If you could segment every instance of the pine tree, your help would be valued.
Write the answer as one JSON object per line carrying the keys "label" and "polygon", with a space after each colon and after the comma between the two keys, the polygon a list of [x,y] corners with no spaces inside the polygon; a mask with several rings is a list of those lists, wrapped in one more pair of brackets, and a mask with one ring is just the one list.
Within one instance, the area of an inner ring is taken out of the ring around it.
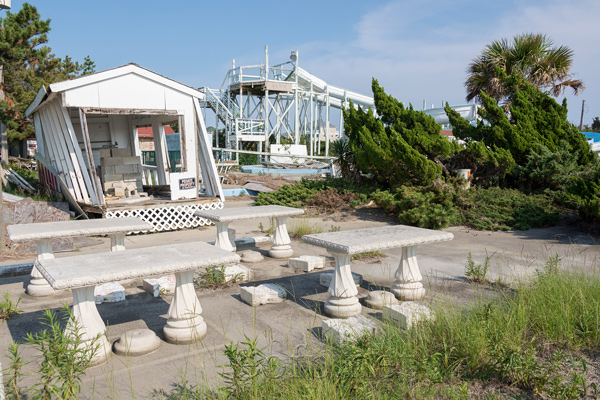
{"label": "pine tree", "polygon": [[[453,127],[454,136],[467,142],[467,152],[470,146],[478,146],[487,151],[490,160],[496,159],[504,164],[506,170],[498,177],[502,178],[507,173],[514,183],[518,177],[509,175],[515,166],[520,166],[519,173],[522,179],[523,170],[531,169],[532,152],[536,153],[535,157],[545,154],[544,159],[564,160],[570,164],[574,161],[579,165],[585,165],[597,159],[587,143],[585,138],[574,125],[567,121],[567,104],[565,99],[561,105],[548,95],[515,74],[508,76],[500,70],[496,71],[507,86],[507,92],[511,93],[508,112],[498,104],[496,100],[481,90],[480,96],[484,106],[478,112],[484,123],[480,121],[477,126],[472,126],[456,112],[446,105],[446,112]],[[563,156],[552,157],[547,153],[557,153],[564,149],[574,156],[568,159]],[[529,174],[528,187],[539,187],[542,182],[534,182],[535,174]],[[565,165],[565,171],[574,169]]]}
{"label": "pine tree", "polygon": [[384,187],[398,187],[405,184],[426,185],[432,183],[436,178],[449,174],[442,161],[458,149],[457,145],[451,143],[440,134],[441,126],[435,122],[433,118],[420,111],[415,111],[411,106],[407,107],[391,96],[387,95],[374,78],[372,86],[378,117],[375,116],[372,110],[365,112],[360,109],[355,109],[352,102],[348,110],[344,110],[345,128],[357,167],[364,173],[368,173]]}
{"label": "pine tree", "polygon": [[23,116],[23,112],[28,104],[27,100],[33,100],[34,92],[32,97],[29,93],[35,90],[30,84],[29,80],[31,68],[36,68],[43,59],[48,56],[49,48],[40,45],[47,42],[47,33],[50,29],[48,20],[41,20],[36,8],[25,2],[22,8],[17,14],[6,12],[6,18],[0,20],[0,62],[3,67],[3,75],[4,81],[1,87],[5,94],[5,100],[0,102],[0,118],[7,127],[7,133],[9,142],[15,139],[27,137],[33,133],[33,129]]}
{"label": "pine tree", "polygon": [[88,56],[82,65],[67,56],[63,59],[51,54],[51,48],[43,45],[47,42],[47,34],[50,30],[50,20],[41,20],[37,9],[28,3],[24,3],[22,9],[16,13],[7,12],[6,17],[0,20],[0,62],[3,67],[4,82],[2,88],[5,94],[5,100],[0,102],[0,118],[7,128],[8,142],[33,136],[33,127],[31,121],[25,117],[24,112],[28,106],[32,102],[41,86],[56,82],[70,79],[85,73],[93,73],[95,65]]}

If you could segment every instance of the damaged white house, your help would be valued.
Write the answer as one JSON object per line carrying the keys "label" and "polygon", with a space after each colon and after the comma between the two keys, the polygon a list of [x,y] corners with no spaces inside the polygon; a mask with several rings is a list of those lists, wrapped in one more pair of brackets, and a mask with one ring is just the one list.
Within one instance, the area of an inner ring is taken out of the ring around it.
{"label": "damaged white house", "polygon": [[[157,231],[177,229],[204,225],[209,222],[192,216],[195,210],[222,208],[224,199],[199,102],[205,98],[203,93],[134,64],[123,66],[42,87],[25,114],[33,116],[38,147],[38,166],[40,181],[52,189],[61,191],[75,209],[80,209],[91,217],[113,218],[133,216],[152,223]],[[152,128],[154,148],[150,163],[141,150],[138,128]],[[176,127],[179,136],[165,138],[165,126]],[[170,155],[175,152],[179,155],[175,160]]]}

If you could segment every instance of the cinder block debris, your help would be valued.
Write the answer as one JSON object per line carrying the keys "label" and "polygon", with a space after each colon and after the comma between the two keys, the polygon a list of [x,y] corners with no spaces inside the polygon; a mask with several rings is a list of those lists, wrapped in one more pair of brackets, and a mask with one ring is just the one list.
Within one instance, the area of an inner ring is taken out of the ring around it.
{"label": "cinder block debris", "polygon": [[95,287],[94,291],[95,303],[100,304],[104,302],[119,302],[125,300],[125,290],[123,286],[117,282],[110,282]]}
{"label": "cinder block debris", "polygon": [[[226,282],[229,282],[233,280],[240,282],[248,281],[252,279],[253,275],[253,271],[247,267],[241,264],[237,264],[229,266],[224,268],[225,278]],[[216,271],[217,274],[221,274],[221,270],[217,268]]]}
{"label": "cinder block debris", "polygon": [[339,343],[347,341],[353,341],[365,335],[374,333],[378,330],[378,326],[372,321],[361,315],[355,316],[343,319],[331,319],[323,321],[323,334],[326,339]]}
{"label": "cinder block debris", "polygon": [[[320,285],[329,288],[331,282],[333,278],[334,272],[332,271],[328,271],[326,272],[322,272],[320,275]],[[357,287],[361,285],[362,279],[362,275],[356,273],[352,273],[352,277]]]}
{"label": "cinder block debris", "polygon": [[408,329],[417,322],[427,320],[433,318],[433,314],[428,307],[416,302],[408,301],[398,305],[386,305],[383,309],[383,314],[385,318],[388,318],[398,323],[399,326],[404,329]]}
{"label": "cinder block debris", "polygon": [[291,258],[288,261],[288,267],[297,270],[301,270],[305,272],[309,272],[315,269],[320,269],[324,268],[325,262],[325,257],[304,255],[299,257]]}
{"label": "cinder block debris", "polygon": [[285,289],[278,285],[271,283],[267,283],[256,286],[241,287],[241,297],[244,302],[253,306],[265,304],[280,303],[286,299],[286,293]]}
{"label": "cinder block debris", "polygon": [[174,274],[163,276],[164,277],[143,280],[143,286],[144,290],[153,295],[153,297],[157,297],[162,294],[167,294],[171,295],[174,294],[176,283],[176,279]]}

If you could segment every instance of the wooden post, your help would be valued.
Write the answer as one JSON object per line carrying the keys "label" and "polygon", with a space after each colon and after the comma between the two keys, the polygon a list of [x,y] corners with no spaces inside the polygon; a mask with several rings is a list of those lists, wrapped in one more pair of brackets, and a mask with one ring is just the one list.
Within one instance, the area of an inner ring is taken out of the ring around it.
{"label": "wooden post", "polygon": [[94,162],[89,134],[86,114],[80,108],[78,108],[82,133],[85,149],[88,159],[89,170],[88,171],[90,176],[91,182],[91,186],[94,190],[97,199],[100,205],[104,205],[105,201],[103,193],[103,188],[98,186],[98,178],[96,172],[96,167]]}

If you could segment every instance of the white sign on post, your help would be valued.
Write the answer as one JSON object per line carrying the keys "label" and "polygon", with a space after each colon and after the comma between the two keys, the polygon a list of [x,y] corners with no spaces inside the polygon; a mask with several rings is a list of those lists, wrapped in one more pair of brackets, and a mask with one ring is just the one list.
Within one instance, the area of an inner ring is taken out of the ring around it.
{"label": "white sign on post", "polygon": [[191,199],[196,198],[197,188],[197,180],[195,174],[192,172],[184,172],[180,173],[171,173],[170,176],[171,200],[174,200],[186,198]]}

